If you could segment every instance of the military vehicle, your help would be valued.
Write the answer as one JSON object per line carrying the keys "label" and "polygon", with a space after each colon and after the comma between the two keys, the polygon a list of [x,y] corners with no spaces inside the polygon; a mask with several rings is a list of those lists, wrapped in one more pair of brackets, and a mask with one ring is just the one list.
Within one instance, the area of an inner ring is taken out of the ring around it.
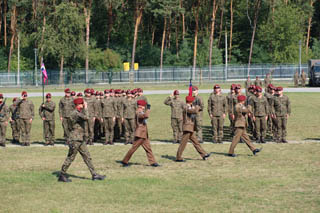
{"label": "military vehicle", "polygon": [[320,86],[320,59],[314,60],[315,59],[311,59],[310,61],[309,59],[308,68],[309,85],[310,86]]}

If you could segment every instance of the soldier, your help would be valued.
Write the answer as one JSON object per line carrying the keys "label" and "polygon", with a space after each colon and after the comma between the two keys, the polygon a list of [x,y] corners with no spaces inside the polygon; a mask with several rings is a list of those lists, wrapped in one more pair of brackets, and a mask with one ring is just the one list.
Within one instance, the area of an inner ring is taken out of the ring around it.
{"label": "soldier", "polygon": [[269,114],[268,102],[266,98],[262,95],[262,88],[258,86],[257,88],[256,86],[256,96],[252,98],[253,99],[249,102],[249,106],[250,104],[252,108],[252,118],[255,126],[255,130],[256,142],[259,143],[265,143],[266,134],[267,126],[268,112]]}
{"label": "soldier", "polygon": [[125,145],[126,145],[130,143],[132,144],[134,140],[135,122],[135,113],[136,115],[137,106],[136,102],[133,98],[133,94],[134,95],[129,89],[127,92],[127,97],[125,101],[123,101],[123,119],[125,130]]}
{"label": "soldier", "polygon": [[306,83],[307,77],[304,71],[305,70],[302,70],[301,77],[301,86],[304,87],[305,87]]}
{"label": "soldier", "polygon": [[[252,99],[255,98],[256,92],[256,87],[255,85],[251,85],[249,88],[248,94],[247,96],[245,105],[250,107],[252,106],[248,103],[251,103]],[[253,135],[253,137],[256,137],[255,124],[253,118],[251,114],[249,114],[248,117],[248,130],[250,130]]]}
{"label": "soldier", "polygon": [[75,108],[70,114],[70,119],[72,126],[70,134],[70,138],[69,151],[67,157],[64,162],[62,166],[60,175],[58,181],[65,182],[71,182],[71,180],[67,177],[66,173],[71,164],[74,160],[79,151],[84,161],[88,167],[92,176],[92,180],[104,180],[106,176],[97,174],[92,163],[92,160],[86,144],[85,131],[85,122],[90,119],[88,111],[86,102],[84,102],[83,98],[77,98],[74,100]]}
{"label": "soldier", "polygon": [[229,149],[228,156],[232,157],[236,157],[235,153],[234,155],[234,150],[241,138],[246,144],[253,153],[253,155],[261,151],[260,149],[256,149],[252,143],[251,142],[249,137],[246,132],[246,114],[251,113],[248,107],[245,106],[246,96],[240,94],[237,98],[238,102],[235,107],[235,135],[233,138],[232,143]]}
{"label": "soldier", "polygon": [[262,81],[258,78],[260,77],[256,76],[256,79],[254,83],[255,86],[258,86],[262,88]]}
{"label": "soldier", "polygon": [[54,146],[55,138],[55,109],[56,105],[51,99],[51,95],[52,94],[48,93],[46,95],[46,102],[42,104],[39,108],[39,114],[41,118],[43,121],[43,131],[45,142],[45,146],[50,145]]}
{"label": "soldier", "polygon": [[30,137],[31,127],[34,116],[34,105],[32,101],[27,99],[28,96],[26,91],[23,91],[22,94],[22,100],[17,105],[18,108],[17,109],[19,117],[19,124],[21,128],[21,138],[20,142],[21,142],[23,146],[30,146]]}
{"label": "soldier", "polygon": [[0,146],[6,147],[6,131],[9,119],[9,109],[5,102],[7,100],[3,101],[3,94],[0,93]]}
{"label": "soldier", "polygon": [[265,79],[264,80],[265,92],[267,89],[269,84],[271,84],[271,80],[270,73],[267,73]]}
{"label": "soldier", "polygon": [[297,70],[294,75],[294,86],[297,87],[299,86],[299,74]]}
{"label": "soldier", "polygon": [[219,85],[215,85],[213,89],[214,89],[214,91],[210,96],[208,100],[208,109],[209,117],[211,118],[211,122],[213,131],[213,142],[216,143],[222,143],[223,135],[223,131],[224,121],[227,111],[227,101],[226,97],[221,94],[221,89]]}
{"label": "soldier", "polygon": [[74,105],[73,98],[69,95],[71,95],[71,92],[69,88],[68,88],[64,90],[65,94],[65,96],[59,100],[59,113],[60,119],[62,122],[62,124],[64,132],[64,136],[67,146],[69,143],[69,139],[70,133],[72,126],[70,119],[70,114],[73,110],[74,109]]}
{"label": "soldier", "polygon": [[77,97],[83,97],[83,95],[80,91],[78,94],[77,92]]}
{"label": "soldier", "polygon": [[136,116],[135,118],[136,122],[135,139],[135,140],[131,148],[127,153],[123,160],[121,162],[124,167],[128,167],[129,165],[128,163],[131,157],[137,149],[141,146],[143,147],[147,155],[148,160],[151,166],[156,167],[160,166],[156,161],[153,154],[150,143],[148,135],[147,124],[146,120],[149,118],[150,110],[150,106],[146,101],[142,100],[138,100],[137,102],[138,108],[136,112]]}
{"label": "soldier", "polygon": [[186,99],[186,104],[184,108],[183,115],[183,134],[181,142],[178,149],[176,158],[176,162],[185,162],[185,161],[182,157],[183,152],[189,140],[193,143],[193,145],[197,151],[201,156],[203,160],[206,160],[210,156],[201,146],[199,142],[195,136],[195,127],[196,115],[200,109],[200,105],[193,105],[195,97],[191,96],[187,96]]}
{"label": "soldier", "polygon": [[84,92],[85,95],[84,100],[87,104],[88,108],[89,119],[86,122],[86,130],[87,142],[89,145],[93,145],[94,133],[94,126],[95,120],[97,116],[97,112],[96,107],[97,103],[95,97],[94,97],[91,95],[95,92],[93,91],[95,90],[87,88]]}
{"label": "soldier", "polygon": [[96,91],[96,104],[97,116],[95,120],[94,127],[94,142],[97,142],[100,138],[101,140],[103,130],[102,128],[102,124],[101,120],[102,118],[102,109],[101,102],[103,98],[103,92]]}
{"label": "soldier", "polygon": [[164,104],[170,106],[171,108],[171,125],[173,132],[173,143],[179,143],[181,142],[182,134],[182,126],[183,118],[182,113],[184,108],[184,104],[180,99],[178,90],[175,90],[170,96],[165,99]]}
{"label": "soldier", "polygon": [[274,126],[275,120],[274,118],[273,120],[274,111],[273,107],[274,97],[274,86],[271,84],[269,84],[267,89],[264,95],[267,98],[269,111],[268,112],[267,129],[271,134],[273,134],[273,138],[275,141],[275,136],[274,134],[276,132],[272,130],[277,126],[275,124]]}
{"label": "soldier", "polygon": [[11,114],[10,123],[12,131],[13,144],[14,143],[19,143],[20,131],[19,123],[18,121],[17,106],[17,102],[18,98],[14,97],[16,98],[13,98],[13,103],[14,104],[10,105],[9,110]]}
{"label": "soldier", "polygon": [[193,86],[192,89],[193,95],[195,99],[194,100],[193,104],[194,106],[198,106],[200,107],[198,113],[196,115],[195,129],[196,129],[198,139],[200,143],[203,143],[202,125],[203,117],[204,103],[202,97],[201,98],[198,94],[198,88],[197,86]]}
{"label": "soldier", "polygon": [[274,107],[275,113],[274,117],[276,118],[277,122],[277,135],[276,140],[279,144],[280,142],[284,143],[287,143],[286,137],[287,135],[287,120],[289,117],[291,113],[291,107],[289,98],[285,95],[283,95],[283,88],[281,87],[277,87],[276,90],[276,95],[274,101]]}
{"label": "soldier", "polygon": [[74,100],[76,97],[76,92],[74,91],[71,92],[71,96]]}
{"label": "soldier", "polygon": [[248,90],[251,84],[250,76],[248,76],[246,81],[245,82],[245,90],[247,96],[248,94]]}
{"label": "soldier", "polygon": [[119,89],[115,90],[115,94],[114,99],[113,97],[115,103],[116,109],[116,117],[114,129],[114,141],[116,140],[120,140],[122,132],[123,108],[123,101],[121,95],[121,91],[122,90]]}
{"label": "soldier", "polygon": [[235,86],[237,85],[233,84],[232,84],[230,88],[230,93],[228,93],[227,97],[228,113],[229,120],[230,124],[230,131],[232,136],[233,136],[234,130],[234,112],[233,114],[235,103],[234,104],[235,94]]}
{"label": "soldier", "polygon": [[137,93],[137,99],[135,100],[144,100],[147,104],[148,102],[147,98],[143,95],[143,89],[139,88],[136,89]]}
{"label": "soldier", "polygon": [[116,104],[114,100],[110,95],[110,91],[106,89],[104,92],[105,94],[105,98],[101,100],[102,113],[102,117],[101,121],[103,122],[105,133],[105,141],[104,145],[108,145],[107,144],[113,145],[114,130],[114,126],[116,117]]}

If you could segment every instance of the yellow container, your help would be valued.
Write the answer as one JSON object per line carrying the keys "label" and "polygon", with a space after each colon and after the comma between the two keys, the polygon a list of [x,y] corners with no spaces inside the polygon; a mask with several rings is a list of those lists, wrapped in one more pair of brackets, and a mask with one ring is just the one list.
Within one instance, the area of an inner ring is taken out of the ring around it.
{"label": "yellow container", "polygon": [[125,62],[124,64],[123,62],[124,70],[125,71],[129,71],[130,69],[130,63],[129,62]]}
{"label": "yellow container", "polygon": [[135,71],[139,70],[139,63],[134,63],[134,69]]}

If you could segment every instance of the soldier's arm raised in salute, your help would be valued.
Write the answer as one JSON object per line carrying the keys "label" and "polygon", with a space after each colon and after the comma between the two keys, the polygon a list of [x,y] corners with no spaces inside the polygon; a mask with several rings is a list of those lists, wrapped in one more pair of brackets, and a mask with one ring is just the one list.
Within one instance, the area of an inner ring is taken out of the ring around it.
{"label": "soldier's arm raised in salute", "polygon": [[172,102],[172,93],[170,96],[165,99],[164,104],[170,106],[171,106]]}

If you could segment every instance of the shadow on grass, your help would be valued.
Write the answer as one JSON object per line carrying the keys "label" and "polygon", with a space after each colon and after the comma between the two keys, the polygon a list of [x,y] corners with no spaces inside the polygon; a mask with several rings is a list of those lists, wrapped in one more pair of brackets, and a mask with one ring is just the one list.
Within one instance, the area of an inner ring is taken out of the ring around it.
{"label": "shadow on grass", "polygon": [[[169,160],[176,161],[176,156],[165,155],[161,155],[161,158],[164,158]],[[196,160],[198,159],[184,158],[182,159],[187,160]]]}
{"label": "shadow on grass", "polygon": [[320,138],[306,138],[303,140],[307,140],[308,142],[308,140],[313,141],[320,141]]}
{"label": "shadow on grass", "polygon": [[[84,177],[68,174],[66,174],[67,177],[70,178],[68,177],[73,178],[81,179],[88,180],[92,180],[89,178]],[[56,176],[58,178],[60,175],[60,171],[54,171],[56,172],[52,172],[52,175]]]}
{"label": "shadow on grass", "polygon": [[[136,165],[141,165],[143,164],[137,163],[133,163],[129,162],[128,164],[129,166]],[[114,161],[117,163],[118,163],[122,165],[122,161],[118,160]]]}

